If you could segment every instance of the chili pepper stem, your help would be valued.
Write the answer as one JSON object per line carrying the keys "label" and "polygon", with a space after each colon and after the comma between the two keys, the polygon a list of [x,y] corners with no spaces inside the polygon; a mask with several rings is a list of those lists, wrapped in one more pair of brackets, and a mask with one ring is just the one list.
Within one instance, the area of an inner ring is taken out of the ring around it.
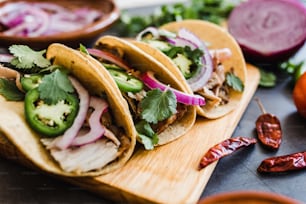
{"label": "chili pepper stem", "polygon": [[263,114],[266,114],[266,111],[260,99],[256,97],[255,99],[256,101],[259,106],[259,107]]}

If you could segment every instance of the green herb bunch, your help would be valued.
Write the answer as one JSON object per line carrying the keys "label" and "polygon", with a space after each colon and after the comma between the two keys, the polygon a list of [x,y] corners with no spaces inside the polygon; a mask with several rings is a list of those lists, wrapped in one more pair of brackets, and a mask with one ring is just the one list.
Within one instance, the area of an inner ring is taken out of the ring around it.
{"label": "green herb bunch", "polygon": [[242,0],[193,0],[187,3],[178,3],[171,5],[163,5],[156,9],[152,15],[146,16],[132,16],[123,11],[119,22],[116,27],[118,31],[120,36],[131,37],[135,36],[142,30],[147,27],[152,26],[157,27],[166,23],[174,21],[178,21],[186,19],[200,19],[209,21],[218,24],[222,23],[228,16],[234,7],[239,4]]}

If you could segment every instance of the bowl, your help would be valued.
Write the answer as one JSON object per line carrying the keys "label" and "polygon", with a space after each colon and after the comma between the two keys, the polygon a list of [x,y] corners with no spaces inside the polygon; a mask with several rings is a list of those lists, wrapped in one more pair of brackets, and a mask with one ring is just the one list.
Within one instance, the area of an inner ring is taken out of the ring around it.
{"label": "bowl", "polygon": [[[6,6],[22,8],[22,4],[45,3],[51,9],[52,5],[57,5],[72,12],[71,14],[75,14],[76,10],[87,9],[93,10],[97,12],[101,15],[93,21],[78,28],[74,30],[59,32],[54,32],[47,35],[29,36],[18,36],[14,34],[10,35],[4,34],[4,31],[8,28],[0,24],[0,40],[1,44],[0,46],[7,47],[13,44],[20,44],[27,45],[33,48],[46,48],[50,44],[55,42],[62,43],[66,45],[74,48],[79,47],[79,43],[85,44],[89,44],[94,42],[98,37],[118,20],[120,16],[120,12],[118,7],[113,0],[85,0],[87,1],[79,0],[68,1],[60,0],[6,0],[2,1],[0,0],[0,19],[3,14],[2,8]],[[48,14],[52,14],[52,10],[48,10]],[[71,13],[65,12],[66,15]]]}
{"label": "bowl", "polygon": [[203,198],[197,203],[200,204],[252,204],[297,204],[301,203],[293,199],[275,193],[258,191],[236,191],[238,192],[233,192],[221,193],[207,197],[208,198]]}

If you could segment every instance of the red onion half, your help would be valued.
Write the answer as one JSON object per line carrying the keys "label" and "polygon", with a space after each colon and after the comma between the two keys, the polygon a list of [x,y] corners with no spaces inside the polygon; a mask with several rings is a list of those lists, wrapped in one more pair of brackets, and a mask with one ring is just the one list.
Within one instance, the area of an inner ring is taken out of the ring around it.
{"label": "red onion half", "polygon": [[258,62],[276,62],[285,60],[297,51],[304,43],[306,39],[306,9],[304,5],[298,1],[294,0],[251,0],[246,2],[242,3],[233,10],[228,20],[228,29],[240,45],[246,57],[252,60],[256,60]]}

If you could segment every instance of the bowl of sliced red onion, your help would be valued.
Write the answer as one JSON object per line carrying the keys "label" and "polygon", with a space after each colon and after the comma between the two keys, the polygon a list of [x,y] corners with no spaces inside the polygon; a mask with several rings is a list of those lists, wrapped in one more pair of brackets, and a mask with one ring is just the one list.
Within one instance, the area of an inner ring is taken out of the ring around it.
{"label": "bowl of sliced red onion", "polygon": [[14,44],[24,44],[36,48],[45,48],[50,44],[54,42],[62,43],[72,47],[78,47],[80,43],[85,44],[91,43],[119,19],[120,13],[116,3],[112,0],[89,0],[85,1],[79,0],[68,1],[60,0],[45,0],[41,1],[37,0],[13,0],[0,1],[0,46],[8,46]]}

